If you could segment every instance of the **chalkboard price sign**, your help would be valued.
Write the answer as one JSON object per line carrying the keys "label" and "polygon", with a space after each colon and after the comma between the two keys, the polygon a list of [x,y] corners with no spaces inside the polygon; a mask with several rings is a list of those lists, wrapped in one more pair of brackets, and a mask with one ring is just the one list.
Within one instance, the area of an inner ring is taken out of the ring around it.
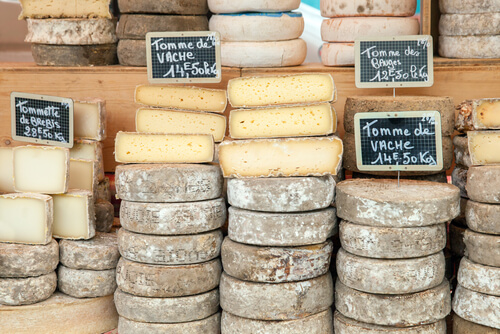
{"label": "chalkboard price sign", "polygon": [[216,83],[221,82],[221,63],[220,34],[217,32],[196,32],[153,32],[146,35],[148,79],[150,83]]}
{"label": "chalkboard price sign", "polygon": [[433,47],[432,36],[422,35],[415,36],[406,36],[388,37],[384,39],[378,38],[361,38],[355,41],[355,72],[356,86],[359,88],[374,88],[423,87],[429,87],[433,85]]}
{"label": "chalkboard price sign", "polygon": [[379,113],[373,112],[359,113],[355,115],[355,138],[357,162],[358,169],[362,171],[390,171],[441,170],[443,166],[442,150],[441,117],[438,111],[408,111],[404,112],[387,112]]}

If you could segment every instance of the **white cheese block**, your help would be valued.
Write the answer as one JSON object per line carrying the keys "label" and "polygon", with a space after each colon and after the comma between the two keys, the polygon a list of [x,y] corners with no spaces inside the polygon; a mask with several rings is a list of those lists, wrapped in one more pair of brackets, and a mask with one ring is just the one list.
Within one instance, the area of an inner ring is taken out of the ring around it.
{"label": "white cheese block", "polygon": [[[466,188],[468,196],[470,199],[478,202],[496,204],[500,204],[500,166],[471,166],[468,171]],[[495,152],[491,152],[495,154],[499,148],[495,148]]]}
{"label": "white cheese block", "polygon": [[464,241],[464,235],[467,227],[459,226],[456,219],[449,224],[449,242],[451,253],[459,257],[463,257],[465,253],[465,249],[466,247]]}
{"label": "white cheese block", "polygon": [[500,296],[494,296],[470,290],[458,284],[453,299],[453,310],[457,315],[466,320],[489,327],[500,329]]}
{"label": "white cheese block", "polygon": [[236,2],[229,0],[208,0],[208,5],[211,12],[216,13],[226,13],[249,12],[281,12],[290,11],[299,8],[300,4],[300,0],[282,0],[278,2],[265,0],[241,0]]}
{"label": "white cheese block", "polygon": [[206,15],[208,11],[207,0],[188,0],[190,1],[182,0],[144,0],[140,1],[134,0],[118,0],[118,6],[121,13],[148,13],[169,14],[192,15]]}
{"label": "white cheese block", "polygon": [[69,1],[65,0],[21,0],[22,11],[18,19],[31,18],[108,18],[112,18],[112,15],[110,11],[110,0],[73,0]]}
{"label": "white cheese block", "polygon": [[468,198],[466,187],[467,181],[468,168],[466,168],[460,165],[455,165],[455,167],[452,172],[451,176],[452,184],[459,188],[461,198]]}
{"label": "white cheese block", "polygon": [[456,135],[453,139],[454,151],[455,157],[455,161],[457,165],[459,165],[469,168],[472,164],[472,163],[469,152],[468,143],[468,139],[466,135]]}
{"label": "white cheese block", "polygon": [[35,277],[19,278],[0,278],[0,305],[7,305],[14,306],[34,304],[47,299],[54,293],[57,285],[57,279],[56,274],[54,271],[47,274]]}
{"label": "white cheese block", "polygon": [[500,205],[496,204],[487,204],[469,200],[467,203],[465,211],[465,215],[467,222],[467,226],[472,230],[476,232],[488,234],[500,235],[500,224],[498,223],[500,220]]}
{"label": "white cheese block", "polygon": [[116,233],[105,233],[97,232],[94,238],[87,240],[60,240],[59,244],[60,254],[60,262],[65,266],[73,269],[94,270],[98,271],[112,269],[116,268],[120,255],[118,249]]}
{"label": "white cheese block", "polygon": [[333,283],[331,275],[327,274],[313,279],[297,282],[277,283],[261,283],[249,282],[237,279],[223,273],[221,278],[220,287],[221,306],[224,311],[245,318],[259,320],[286,320],[301,319],[326,310],[333,304]]}
{"label": "white cheese block", "polygon": [[113,205],[109,202],[98,198],[94,205],[95,211],[96,231],[101,232],[106,232],[106,233],[110,232],[113,224],[114,218],[114,213],[115,209]]}
{"label": "white cheese block", "polygon": [[304,30],[304,20],[300,12],[281,12],[273,13],[267,12],[263,13],[253,12],[245,12],[245,13],[213,15],[210,19],[209,24],[209,31],[218,31],[221,35],[221,40],[225,42],[261,42],[290,40],[299,38],[302,34]]}
{"label": "white cheese block", "polygon": [[500,58],[500,35],[486,35],[482,36],[439,36],[439,54],[441,57],[454,58],[477,58],[481,59],[492,58]]}
{"label": "white cheese block", "polygon": [[474,262],[463,256],[458,272],[458,284],[470,290],[490,295],[500,296],[500,267],[485,266]]}
{"label": "white cheese block", "polygon": [[55,270],[59,262],[59,247],[56,241],[53,240],[46,245],[26,245],[20,244],[0,243],[0,277],[7,278],[32,277],[47,274]]}
{"label": "white cheese block", "polygon": [[491,235],[480,233],[475,232],[469,229],[465,231],[464,237],[464,241],[466,246],[466,250],[465,255],[471,260],[477,263],[489,266],[500,267],[500,236],[496,235]]}
{"label": "white cheese block", "polygon": [[10,193],[14,192],[13,167],[13,153],[12,148],[8,147],[0,147],[0,193]]}
{"label": "white cheese block", "polygon": [[46,245],[52,241],[53,217],[53,202],[52,197],[45,195],[29,193],[19,193],[17,194],[10,194],[0,195],[0,242]]}
{"label": "white cheese block", "polygon": [[220,333],[220,313],[217,313],[205,319],[195,321],[179,323],[149,323],[133,321],[123,317],[119,317],[118,330],[120,334],[150,334],[155,333],[182,334],[186,333],[195,334]]}
{"label": "white cheese block", "polygon": [[455,314],[453,316],[453,327],[452,332],[455,334],[500,334],[500,329],[497,329],[490,327],[485,326],[468,321],[462,318]]}
{"label": "white cheese block", "polygon": [[69,150],[66,148],[42,146],[21,146],[13,149],[14,171],[13,175],[14,179],[14,189],[18,192],[34,192],[50,194],[57,194],[64,193],[68,190],[69,170]]}
{"label": "white cheese block", "polygon": [[53,237],[63,239],[90,239],[94,237],[96,224],[95,219],[94,201],[91,192],[86,190],[70,190],[67,194],[53,195],[53,206],[54,210],[53,227]]}
{"label": "white cheese block", "polygon": [[74,159],[79,160],[81,159],[86,160],[93,160],[97,162],[96,167],[95,175],[99,182],[103,181],[105,177],[103,161],[102,143],[97,141],[82,139],[76,139],[73,146],[70,150],[70,159]]}
{"label": "white cheese block", "polygon": [[116,279],[116,269],[100,270],[93,270],[73,269],[60,265],[57,272],[58,282],[58,290],[68,295],[78,298],[92,298],[106,296],[113,294],[117,288]]}
{"label": "white cheese block", "polygon": [[500,153],[498,149],[500,145],[500,130],[495,131],[468,131],[467,133],[469,150],[471,161],[473,165],[500,165]]}
{"label": "white cheese block", "polygon": [[272,139],[262,139],[235,141],[226,141],[220,144],[219,151],[219,160],[224,177],[249,178],[255,177],[306,176],[336,175],[340,168],[343,152],[342,140],[334,135],[329,137],[315,137]]}
{"label": "white cheese block", "polygon": [[99,180],[99,165],[98,161],[93,160],[77,159],[70,159],[70,175],[68,189],[72,189],[89,190],[93,196],[97,188],[97,184]]}
{"label": "white cheese block", "polygon": [[445,36],[459,36],[482,35],[500,35],[500,13],[477,13],[475,14],[444,14],[440,16],[439,27],[439,34]]}
{"label": "white cheese block", "polygon": [[475,130],[496,129],[500,129],[500,99],[498,98],[489,99],[467,100],[457,106],[458,114],[455,126],[457,130],[462,132]]}
{"label": "white cheese block", "polygon": [[381,2],[380,1],[374,2],[370,0],[350,0],[352,1],[345,0],[341,1],[337,0],[321,0],[320,5],[321,15],[324,17],[337,17],[360,16],[414,16],[417,5],[417,0],[389,0]]}
{"label": "white cheese block", "polygon": [[106,138],[106,104],[104,100],[100,99],[92,99],[85,101],[74,101],[74,134],[75,138],[102,141]]}
{"label": "white cheese block", "polygon": [[457,13],[466,14],[475,13],[479,13],[500,12],[500,3],[496,0],[484,0],[480,1],[474,0],[439,0],[440,9],[441,13],[446,14]]}
{"label": "white cheese block", "polygon": [[355,63],[355,56],[354,43],[324,43],[322,47],[320,52],[323,65],[328,66],[353,66]]}

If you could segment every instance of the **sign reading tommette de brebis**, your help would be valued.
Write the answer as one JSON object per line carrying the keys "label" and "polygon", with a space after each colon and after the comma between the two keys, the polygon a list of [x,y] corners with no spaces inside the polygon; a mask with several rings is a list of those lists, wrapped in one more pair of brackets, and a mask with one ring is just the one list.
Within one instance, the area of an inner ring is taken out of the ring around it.
{"label": "sign reading tommette de brebis", "polygon": [[221,57],[220,34],[217,32],[209,31],[205,32],[196,31],[192,32],[153,32],[146,35],[148,79],[150,83],[216,83],[221,82]]}

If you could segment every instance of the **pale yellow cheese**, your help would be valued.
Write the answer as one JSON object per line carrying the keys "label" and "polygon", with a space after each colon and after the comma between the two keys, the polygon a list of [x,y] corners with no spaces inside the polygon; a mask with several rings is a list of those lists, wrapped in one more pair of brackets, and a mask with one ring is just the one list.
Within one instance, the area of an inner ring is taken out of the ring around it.
{"label": "pale yellow cheese", "polygon": [[215,142],[221,142],[224,138],[226,130],[226,118],[222,115],[216,115],[211,113],[193,112],[178,111],[158,109],[151,109],[139,108],[136,114],[136,131],[150,133],[164,133],[187,134],[212,134]]}
{"label": "pale yellow cheese", "polygon": [[483,99],[481,100],[473,101],[473,106],[472,115],[473,123],[476,129],[500,129],[500,99]]}
{"label": "pale yellow cheese", "polygon": [[223,113],[227,105],[227,99],[225,90],[208,89],[196,87],[174,86],[158,86],[143,85],[136,87],[134,102],[148,106],[161,107],[184,110],[197,111],[203,111],[219,113]]}
{"label": "pale yellow cheese", "polygon": [[5,192],[5,193],[14,192],[14,182],[12,177],[13,175],[13,157],[12,148],[4,147],[0,147],[0,193]]}
{"label": "pale yellow cheese", "polygon": [[115,161],[125,163],[195,163],[212,162],[214,154],[214,141],[212,135],[194,134],[195,135],[179,134],[141,133],[125,132],[118,132],[115,141]]}
{"label": "pale yellow cheese", "polygon": [[106,115],[105,102],[99,99],[95,99],[90,101],[74,101],[74,136],[75,138],[96,140],[101,141],[106,138]]}
{"label": "pale yellow cheese", "polygon": [[334,133],[337,127],[337,120],[335,112],[329,103],[322,104],[282,108],[268,109],[246,109],[232,110],[229,119],[229,133],[231,138],[237,139],[260,138],[291,137],[326,135]]}
{"label": "pale yellow cheese", "polygon": [[335,101],[336,94],[334,82],[331,74],[305,74],[278,76],[252,77],[230,79],[228,83],[228,96],[230,104],[234,107],[255,107],[285,105],[294,105]]}
{"label": "pale yellow cheese", "polygon": [[89,239],[95,236],[95,226],[96,226],[94,205],[91,192],[86,190],[70,190],[67,194],[53,195],[53,206],[54,210],[53,225],[53,235],[55,238],[70,239]]}
{"label": "pale yellow cheese", "polygon": [[467,131],[469,151],[471,159],[472,165],[493,165],[500,164],[500,131]]}
{"label": "pale yellow cheese", "polygon": [[225,141],[219,145],[219,159],[224,177],[234,177],[238,178],[255,177],[300,176],[319,176],[329,174],[336,175],[339,169],[343,152],[342,140],[335,136],[329,137],[272,139],[264,139],[233,141]]}
{"label": "pale yellow cheese", "polygon": [[109,9],[110,4],[110,0],[20,0],[22,9],[19,19],[30,18],[95,18],[99,17],[108,18],[113,18]]}
{"label": "pale yellow cheese", "polygon": [[76,159],[93,160],[97,162],[97,167],[96,174],[99,181],[105,180],[103,159],[102,146],[101,142],[90,140],[80,139],[74,140],[74,146],[70,150],[70,159]]}
{"label": "pale yellow cheese", "polygon": [[98,182],[97,171],[97,162],[92,160],[78,159],[70,159],[69,189],[75,189],[88,190],[93,192]]}

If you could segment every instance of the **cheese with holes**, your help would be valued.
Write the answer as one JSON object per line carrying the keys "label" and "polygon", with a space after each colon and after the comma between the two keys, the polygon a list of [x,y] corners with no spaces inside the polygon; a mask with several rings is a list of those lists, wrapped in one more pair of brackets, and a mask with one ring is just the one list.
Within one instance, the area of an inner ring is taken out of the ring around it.
{"label": "cheese with holes", "polygon": [[99,167],[98,166],[98,162],[94,160],[76,159],[70,159],[70,176],[68,189],[73,189],[88,190],[93,194],[95,189],[97,188]]}
{"label": "cheese with holes", "polygon": [[120,16],[120,20],[116,31],[118,39],[128,39],[145,40],[147,32],[180,31],[208,31],[208,20],[206,16],[202,15],[162,15],[140,14],[124,14]]}
{"label": "cheese with holes", "polygon": [[500,131],[468,131],[467,133],[469,150],[471,161],[473,165],[481,165],[500,164],[500,152],[498,149],[500,146]]}
{"label": "cheese with holes", "polygon": [[106,139],[106,105],[105,101],[100,99],[94,99],[86,101],[74,101],[74,134],[75,138],[84,139],[89,139],[99,141]]}
{"label": "cheese with holes", "polygon": [[93,197],[91,192],[86,190],[72,190],[65,194],[53,195],[54,218],[53,219],[53,235],[55,238],[70,239],[91,239],[95,234],[95,214]]}
{"label": "cheese with holes", "polygon": [[[466,188],[468,196],[470,199],[478,202],[496,204],[500,204],[500,166],[471,166],[468,171]],[[494,149],[498,152],[498,147]]]}
{"label": "cheese with holes", "polygon": [[22,11],[18,19],[31,18],[108,18],[112,18],[112,15],[110,11],[110,0],[73,0],[69,1],[65,0],[21,0]]}
{"label": "cheese with holes", "polygon": [[206,15],[208,11],[207,0],[192,0],[188,1],[182,0],[144,0],[140,1],[134,0],[118,0],[118,6],[121,13],[151,13],[185,15]]}
{"label": "cheese with holes", "polygon": [[495,13],[490,13],[459,14],[444,14],[440,16],[439,27],[439,34],[445,36],[459,36],[482,35],[496,35],[500,34],[500,13]]}
{"label": "cheese with holes", "polygon": [[458,272],[458,284],[470,290],[490,295],[499,296],[500,298],[500,267],[485,266],[474,262],[465,257],[462,258]]}
{"label": "cheese with holes", "polygon": [[464,168],[464,167],[460,165],[456,165],[452,172],[451,176],[452,184],[459,188],[460,190],[460,194],[461,198],[468,198],[466,187],[467,181],[468,168]]}
{"label": "cheese with holes", "polygon": [[176,111],[159,109],[153,109],[139,108],[136,114],[136,132],[155,133],[195,134],[211,134],[216,142],[221,142],[224,138],[226,131],[226,116],[209,113]]}
{"label": "cheese with holes", "polygon": [[469,200],[466,205],[465,212],[465,216],[467,221],[467,225],[471,230],[482,233],[489,234],[500,235],[500,224],[498,223],[500,220],[500,205],[496,204],[487,204]]}
{"label": "cheese with holes", "polygon": [[321,14],[324,17],[335,17],[358,16],[414,16],[417,5],[417,0],[388,0],[381,2],[380,1],[374,2],[370,0],[321,0],[320,4]]}
{"label": "cheese with holes", "polygon": [[321,58],[323,65],[328,66],[353,66],[355,63],[355,56],[354,43],[324,43],[322,47],[320,52]]}
{"label": "cheese with holes", "polygon": [[500,329],[500,296],[494,296],[470,290],[464,287],[459,284],[456,289],[453,299],[453,310],[457,315],[466,320],[489,327]]}
{"label": "cheese with holes", "polygon": [[97,232],[94,238],[87,240],[59,240],[60,258],[60,263],[67,267],[75,269],[94,270],[98,271],[112,269],[116,268],[120,256],[117,243],[117,238],[116,233],[105,233]]}
{"label": "cheese with holes", "polygon": [[483,35],[479,36],[439,36],[439,54],[441,57],[454,58],[475,58],[479,59],[494,58],[500,58],[500,35]]}
{"label": "cheese with holes", "polygon": [[146,43],[145,39],[138,40],[134,39],[120,39],[117,46],[117,54],[118,60],[120,65],[129,66],[136,66],[145,67],[147,66]]}
{"label": "cheese with holes", "polygon": [[10,193],[14,191],[13,168],[13,153],[12,148],[8,147],[0,147],[0,193]]}
{"label": "cheese with holes", "polygon": [[452,323],[453,321],[453,333],[456,334],[500,334],[500,329],[497,329],[490,327],[485,326],[463,319],[454,313]]}
{"label": "cheese with holes", "polygon": [[55,240],[51,240],[47,245],[29,245],[5,243],[0,243],[0,277],[7,278],[40,276],[54,271],[59,263],[59,246]]}
{"label": "cheese with holes", "polygon": [[184,333],[197,334],[216,333],[220,332],[220,312],[201,320],[178,323],[149,323],[132,321],[124,317],[119,317],[118,330],[120,334],[137,334],[160,333],[182,334]]}
{"label": "cheese with holes", "polygon": [[457,106],[458,114],[455,127],[459,131],[466,131],[490,129],[500,129],[500,101],[499,97],[494,99],[466,100]]}
{"label": "cheese with holes", "polygon": [[103,181],[105,177],[103,161],[102,143],[94,140],[76,139],[73,146],[70,150],[70,159],[74,159],[79,160],[79,159],[88,160],[94,160],[97,162],[96,166],[96,176],[99,182]]}
{"label": "cheese with holes", "polygon": [[208,0],[208,5],[211,12],[216,13],[225,13],[248,12],[284,12],[293,10],[299,8],[300,4],[300,0],[282,0],[278,2],[265,0],[241,0],[237,2],[229,0]]}
{"label": "cheese with holes", "polygon": [[[34,304],[47,299],[54,293],[57,285],[57,279],[56,274],[54,271],[47,274],[35,277],[19,278],[0,278],[0,307],[3,305],[16,306]],[[1,307],[0,309],[0,315],[1,313]]]}
{"label": "cheese with holes", "polygon": [[103,232],[110,232],[113,224],[114,218],[114,205],[109,202],[98,198],[94,205],[95,211],[96,231]]}
{"label": "cheese with holes", "polygon": [[116,279],[116,269],[100,270],[95,270],[73,269],[60,265],[57,272],[58,282],[58,290],[70,296],[78,298],[92,298],[106,296],[113,294],[117,288]]}
{"label": "cheese with holes", "polygon": [[457,165],[461,165],[468,168],[472,165],[472,163],[469,152],[467,135],[456,135],[453,139],[454,150],[455,156],[455,161]]}
{"label": "cheese with holes", "polygon": [[463,14],[474,13],[479,13],[500,12],[500,3],[496,0],[485,0],[481,1],[473,0],[439,0],[440,9],[441,13],[459,13]]}
{"label": "cheese with holes", "polygon": [[104,66],[117,64],[117,44],[78,45],[61,45],[39,44],[31,44],[32,55],[36,64],[42,66],[73,66],[77,67],[86,66]]}
{"label": "cheese with holes", "polygon": [[464,237],[464,241],[466,246],[466,250],[465,255],[471,260],[480,264],[489,266],[500,267],[500,236],[478,233],[469,229],[465,231]]}
{"label": "cheese with holes", "polygon": [[449,227],[449,241],[450,249],[452,254],[461,257],[465,256],[465,249],[466,247],[464,241],[464,236],[466,229],[466,227],[461,226],[457,223],[455,218],[450,224]]}

